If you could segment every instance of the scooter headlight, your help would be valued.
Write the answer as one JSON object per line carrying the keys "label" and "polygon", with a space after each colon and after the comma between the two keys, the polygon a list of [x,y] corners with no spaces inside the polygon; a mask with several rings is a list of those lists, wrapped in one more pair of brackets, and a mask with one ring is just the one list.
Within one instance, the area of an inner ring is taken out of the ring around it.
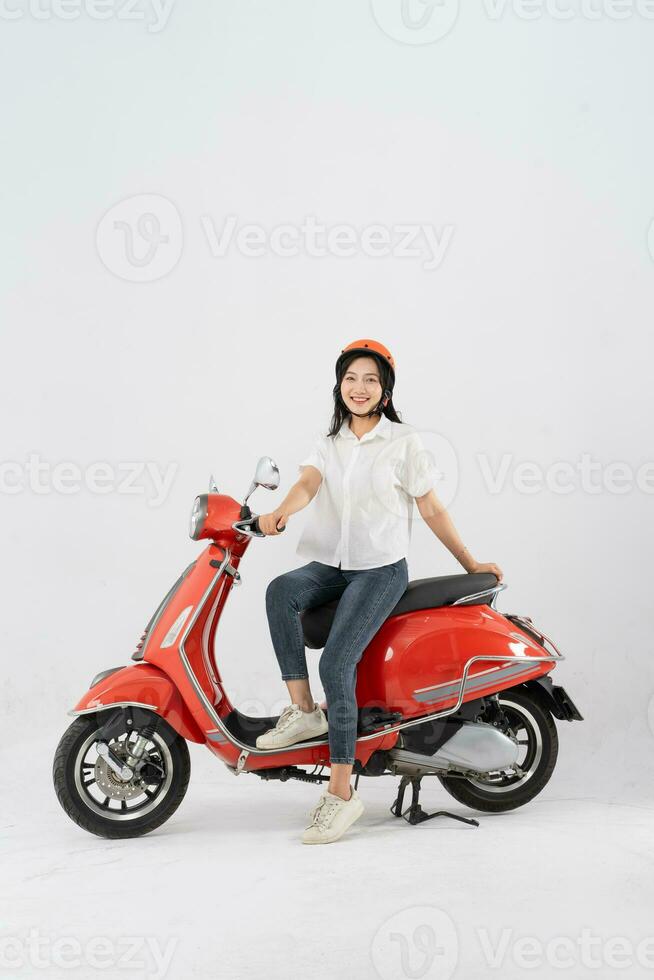
{"label": "scooter headlight", "polygon": [[208,510],[208,494],[203,494],[196,497],[193,506],[190,520],[189,535],[194,540],[198,540],[203,530],[207,518]]}

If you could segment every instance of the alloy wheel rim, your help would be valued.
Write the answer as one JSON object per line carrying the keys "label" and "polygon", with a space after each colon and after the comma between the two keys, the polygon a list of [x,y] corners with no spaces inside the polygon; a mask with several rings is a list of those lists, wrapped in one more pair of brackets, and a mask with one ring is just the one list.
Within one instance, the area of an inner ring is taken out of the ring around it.
{"label": "alloy wheel rim", "polygon": [[488,793],[501,794],[510,792],[526,784],[533,776],[541,761],[543,753],[543,744],[541,730],[532,713],[526,708],[509,699],[499,697],[499,701],[509,719],[511,734],[518,739],[519,744],[526,746],[522,758],[518,757],[516,764],[522,771],[522,775],[507,775],[505,770],[498,779],[486,778],[467,778],[468,783]]}
{"label": "alloy wheel rim", "polygon": [[[113,772],[103,758],[99,756],[95,747],[99,739],[97,730],[86,738],[76,753],[74,764],[75,785],[80,799],[88,809],[97,815],[112,822],[127,822],[142,818],[158,807],[166,796],[172,783],[173,763],[169,749],[162,737],[155,731],[146,744],[142,758],[164,771],[164,777],[161,781],[145,780],[145,787],[133,779],[128,783],[121,781]],[[139,733],[137,729],[130,729],[108,743],[113,752],[122,759],[127,753],[127,742],[131,744]]]}

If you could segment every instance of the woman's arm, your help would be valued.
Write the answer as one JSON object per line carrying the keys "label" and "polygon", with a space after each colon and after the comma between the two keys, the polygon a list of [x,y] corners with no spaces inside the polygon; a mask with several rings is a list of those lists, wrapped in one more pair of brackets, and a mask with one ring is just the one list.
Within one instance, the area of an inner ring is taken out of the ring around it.
{"label": "woman's arm", "polygon": [[475,560],[463,543],[446,509],[439,500],[434,490],[430,490],[426,495],[414,498],[421,516],[441,542],[446,547],[465,569],[468,573],[485,572],[490,572],[496,575],[498,582],[502,580],[503,574],[499,566],[494,563],[480,563]]}
{"label": "woman's arm", "polygon": [[322,481],[322,476],[316,467],[308,465],[303,468],[301,476],[291,488],[282,502],[273,512],[259,517],[259,526],[265,535],[276,535],[286,524],[289,516],[299,511],[309,504],[318,491]]}

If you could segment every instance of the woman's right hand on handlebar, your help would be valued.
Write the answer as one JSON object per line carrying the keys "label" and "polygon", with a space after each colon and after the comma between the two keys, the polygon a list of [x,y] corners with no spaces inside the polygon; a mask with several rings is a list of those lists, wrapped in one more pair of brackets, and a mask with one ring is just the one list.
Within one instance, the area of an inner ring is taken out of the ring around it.
{"label": "woman's right hand on handlebar", "polygon": [[278,509],[266,515],[259,515],[258,520],[258,524],[260,531],[266,535],[277,535],[283,530],[287,522],[289,514],[280,509]]}

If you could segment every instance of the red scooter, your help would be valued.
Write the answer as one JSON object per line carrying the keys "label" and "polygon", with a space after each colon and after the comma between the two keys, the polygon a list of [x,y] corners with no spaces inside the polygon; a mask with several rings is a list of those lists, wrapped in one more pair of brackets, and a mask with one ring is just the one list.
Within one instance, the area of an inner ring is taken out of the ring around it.
{"label": "red scooter", "polygon": [[[413,581],[370,643],[358,666],[356,694],[359,710],[354,776],[399,775],[402,781],[390,812],[414,825],[432,817],[420,807],[419,795],[422,776],[435,774],[454,799],[478,811],[498,812],[517,808],[535,797],[548,782],[557,760],[558,742],[554,720],[583,720],[564,688],[554,685],[549,674],[563,657],[552,641],[525,616],[499,613],[494,602],[504,586],[489,572],[435,577]],[[108,839],[142,836],[163,824],[181,804],[191,775],[187,741],[203,744],[236,775],[252,772],[263,779],[325,781],[330,754],[326,735],[280,749],[258,750],[255,737],[275,725],[277,717],[248,717],[234,708],[222,682],[214,640],[221,614],[232,588],[241,583],[240,563],[253,537],[264,537],[246,502],[257,486],[277,489],[280,475],[273,460],[263,456],[243,504],[216,490],[196,497],[191,517],[190,538],[208,542],[206,547],[182,573],[153,614],[132,657],[134,664],[106,669],[95,676],[88,691],[69,714],[75,717],[56,749],[52,774],[56,793],[67,814],[83,829]],[[311,650],[324,648],[337,605],[335,601],[302,612],[305,643]],[[403,811],[404,792],[411,785],[412,803]]]}

